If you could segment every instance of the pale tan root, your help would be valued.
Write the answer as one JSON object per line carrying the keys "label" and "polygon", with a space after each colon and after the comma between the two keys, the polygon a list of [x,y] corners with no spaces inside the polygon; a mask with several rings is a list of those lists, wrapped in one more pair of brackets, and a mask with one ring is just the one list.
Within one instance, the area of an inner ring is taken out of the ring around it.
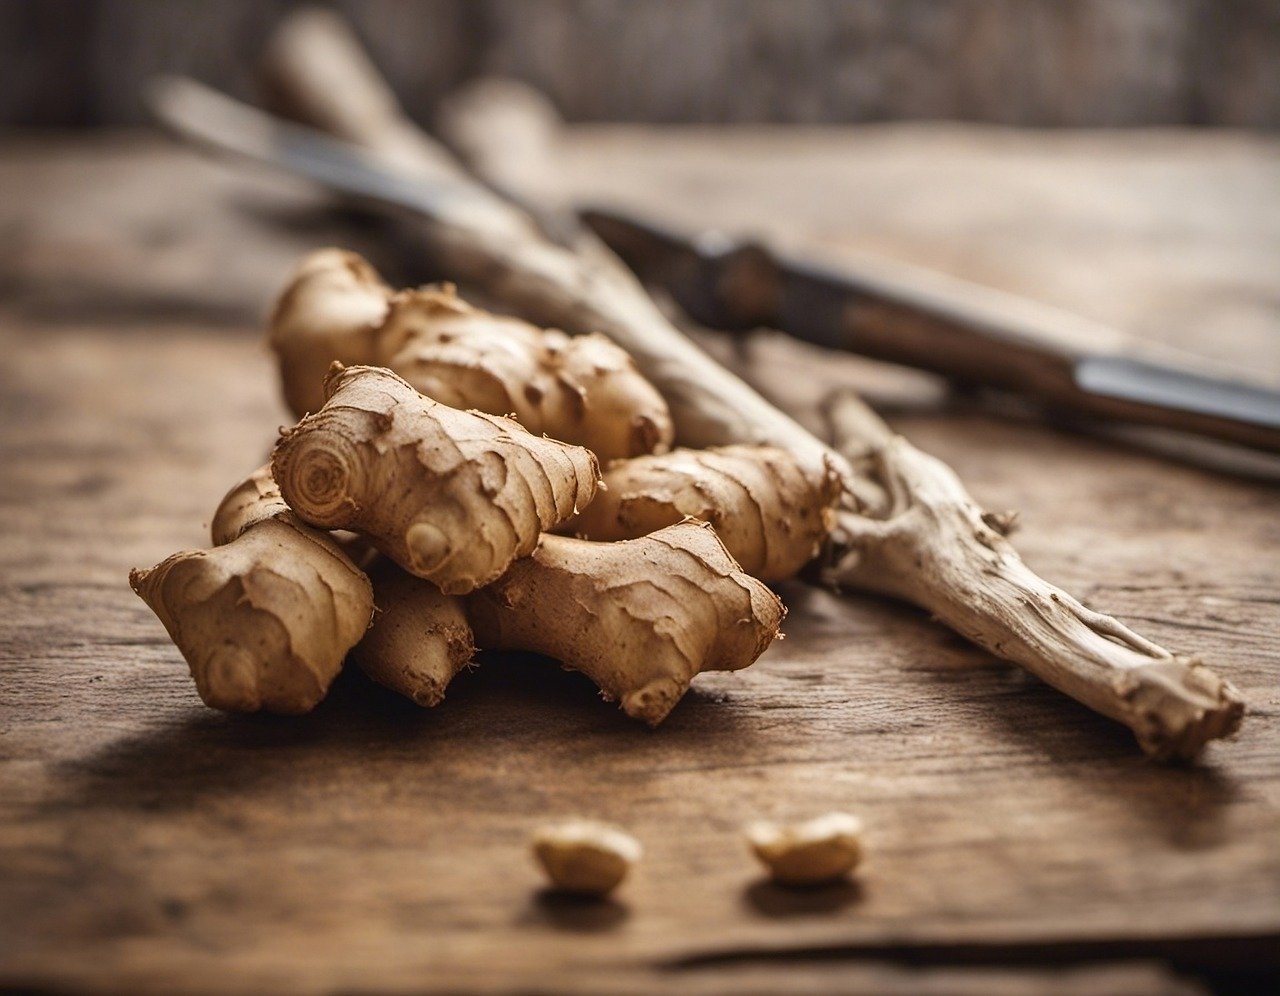
{"label": "pale tan root", "polygon": [[[834,464],[844,480],[851,505],[859,495],[870,508],[880,487],[893,487],[894,512],[841,513],[828,580],[843,587],[896,594],[924,606],[989,651],[1019,664],[1087,704],[1134,727],[1143,748],[1157,756],[1189,756],[1207,741],[1235,730],[1243,708],[1237,691],[1210,671],[1153,645],[1106,616],[1091,612],[1023,567],[1006,543],[991,549],[963,509],[973,505],[947,468],[901,441],[889,446],[873,438],[888,433],[883,425],[869,436],[854,428],[841,443],[859,460],[872,450],[868,464],[880,482],[853,472],[846,460],[697,348],[666,319],[625,265],[586,232],[568,247],[550,242],[531,217],[469,176],[448,153],[407,119],[341,19],[328,16],[286,21],[275,41],[271,62],[280,93],[299,117],[384,156],[443,194],[426,234],[437,257],[460,281],[472,281],[519,315],[575,333],[601,332],[626,350],[670,406],[678,442],[692,447],[767,443],[784,449],[815,475]],[[896,510],[925,509],[902,517]]]}
{"label": "pale tan root", "polygon": [[371,627],[349,657],[373,680],[427,708],[442,702],[449,682],[472,661],[476,648],[461,600],[444,594],[432,584],[410,575],[384,557],[369,569],[376,612]]}
{"label": "pale tan root", "polygon": [[541,531],[565,521],[592,500],[599,480],[598,464],[590,451],[529,434],[511,419],[457,410],[421,396],[399,377],[383,368],[336,366],[326,382],[328,399],[322,408],[282,434],[273,458],[273,472],[286,502],[306,523],[323,528],[351,529],[364,535],[405,570],[431,581],[448,594],[463,594],[498,578],[514,560],[532,553]]}
{"label": "pale tan root", "polygon": [[924,607],[949,626],[999,657],[1014,661],[1063,692],[1131,728],[1145,752],[1160,758],[1194,757],[1208,740],[1234,733],[1241,720],[1245,706],[1237,689],[1194,658],[1174,655],[1038,577],[1023,562],[999,530],[1000,520],[981,511],[950,468],[895,435],[857,399],[846,395],[833,403],[830,413],[841,446],[883,496],[877,506],[840,513],[833,546],[837,557],[823,574],[831,584],[893,595]]}
{"label": "pale tan root", "polygon": [[214,521],[215,549],[177,553],[150,570],[134,570],[129,583],[154,611],[186,659],[202,699],[211,707],[231,711],[295,714],[309,711],[322,699],[341,668],[346,652],[364,635],[374,608],[369,581],[327,536],[302,524],[276,496],[265,468],[234,489],[222,502]]}
{"label": "pale tan root", "polygon": [[493,414],[512,414],[527,430],[589,448],[603,461],[669,450],[673,434],[669,411],[659,392],[640,375],[629,355],[601,335],[570,337],[557,330],[544,330],[518,319],[497,316],[469,306],[449,287],[403,291],[394,298],[378,344],[382,361],[423,394],[455,407],[475,408]]}
{"label": "pale tan root", "polygon": [[608,700],[619,700],[626,714],[655,726],[664,719],[700,671],[735,670],[749,666],[774,640],[786,609],[765,585],[741,571],[708,524],[688,521],[631,541],[599,543],[545,534],[534,555],[514,563],[502,579],[467,598],[468,614],[480,646],[489,649],[513,649],[540,652],[593,679]]}
{"label": "pale tan root", "polygon": [[670,453],[615,462],[604,473],[606,488],[568,527],[590,540],[611,541],[636,538],[690,517],[710,522],[723,544],[745,572],[766,582],[791,578],[818,553],[834,522],[834,507],[842,491],[834,470],[819,476],[808,473],[789,454],[774,447],[738,445],[705,450],[678,449]]}
{"label": "pale tan root", "polygon": [[306,256],[281,297],[271,320],[269,339],[276,352],[287,401],[299,417],[323,404],[322,379],[331,361],[391,368],[422,394],[453,407],[515,417],[527,430],[592,449],[602,461],[666,451],[674,435],[667,405],[622,349],[601,336],[572,337],[513,318],[493,315],[465,303],[449,285],[391,293],[367,262],[354,254],[326,248]]}
{"label": "pale tan root", "polygon": [[381,365],[376,350],[377,333],[387,314],[392,290],[383,283],[374,268],[358,254],[334,248],[315,250],[302,259],[275,305],[268,324],[268,342],[277,356],[283,394],[288,405],[297,417],[319,410],[325,401],[323,380],[332,362],[337,359],[347,365]]}

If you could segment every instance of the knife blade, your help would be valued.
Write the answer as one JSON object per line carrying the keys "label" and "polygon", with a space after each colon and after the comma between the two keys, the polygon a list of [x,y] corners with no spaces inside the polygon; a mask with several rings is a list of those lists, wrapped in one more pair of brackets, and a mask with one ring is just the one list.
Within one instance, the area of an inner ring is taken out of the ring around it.
{"label": "knife blade", "polygon": [[1280,452],[1280,390],[1195,370],[1192,356],[1175,365],[1144,356],[1139,339],[1049,307],[941,275],[900,267],[862,263],[857,269],[837,269],[713,231],[693,236],[600,207],[582,210],[583,221],[646,282],[664,288],[693,319],[712,328],[740,331],[767,326],[814,344],[932,371],[962,383],[1010,391],[1064,412],[1188,431],[1261,450]]}
{"label": "knife blade", "polygon": [[460,214],[474,216],[477,211],[491,210],[504,217],[508,214],[491,191],[436,175],[429,179],[399,168],[360,147],[329,136],[309,127],[286,121],[189,78],[164,75],[151,81],[144,96],[151,111],[168,132],[201,148],[261,164],[305,178],[342,195],[398,211],[408,211],[428,220],[449,221]]}

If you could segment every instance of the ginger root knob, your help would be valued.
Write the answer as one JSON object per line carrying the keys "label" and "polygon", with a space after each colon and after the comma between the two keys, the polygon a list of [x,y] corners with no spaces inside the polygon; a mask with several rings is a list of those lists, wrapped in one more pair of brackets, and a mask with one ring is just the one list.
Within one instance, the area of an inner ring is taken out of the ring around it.
{"label": "ginger root knob", "polygon": [[510,419],[453,409],[424,397],[386,368],[335,366],[326,382],[328,399],[322,409],[283,434],[273,456],[273,471],[285,500],[301,519],[319,527],[352,529],[363,534],[406,571],[433,582],[448,595],[466,593],[497,579],[515,560],[532,552],[542,531],[563,522],[591,501],[599,482],[598,464],[588,450],[529,434]]}
{"label": "ginger root knob", "polygon": [[129,575],[132,588],[152,608],[187,661],[201,698],[212,708],[244,712],[306,713],[319,703],[340,670],[346,653],[364,634],[374,609],[369,580],[327,536],[302,524],[278,497],[265,467],[227,494],[214,519],[215,541],[223,544],[208,550],[177,553],[150,570],[135,570]]}

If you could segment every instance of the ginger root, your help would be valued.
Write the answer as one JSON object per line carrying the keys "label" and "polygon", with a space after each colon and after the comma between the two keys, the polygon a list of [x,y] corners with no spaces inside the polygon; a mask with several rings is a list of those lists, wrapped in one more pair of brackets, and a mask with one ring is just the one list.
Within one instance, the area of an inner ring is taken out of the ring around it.
{"label": "ginger root", "polygon": [[541,532],[563,522],[591,501],[599,482],[598,464],[588,450],[532,435],[509,419],[454,409],[423,397],[390,370],[336,365],[326,380],[326,405],[283,434],[273,455],[273,472],[286,502],[305,522],[318,527],[352,529],[367,536],[382,552],[413,574],[435,583],[446,594],[467,593],[498,578],[516,559],[532,553]]}
{"label": "ginger root", "polygon": [[355,254],[326,248],[306,257],[282,295],[271,319],[269,340],[278,357],[285,398],[298,416],[318,410],[323,401],[320,382],[331,361],[384,366],[399,374],[420,393],[452,407],[513,416],[529,431],[590,448],[601,461],[666,451],[674,434],[666,401],[637,371],[628,353],[601,336],[570,337],[557,330],[544,330],[519,319],[489,314],[464,302],[450,285],[391,292],[368,263]]}
{"label": "ginger root", "polygon": [[544,330],[518,319],[493,315],[468,305],[449,286],[402,292],[394,297],[379,345],[386,364],[420,392],[453,407],[474,408],[494,414],[510,414],[533,434],[544,434],[591,449],[601,461],[668,450],[673,434],[669,412],[661,396],[636,370],[630,356],[603,336],[589,335],[572,338],[557,330]]}
{"label": "ginger root", "polygon": [[619,700],[625,714],[655,726],[666,717],[700,671],[735,670],[748,666],[774,641],[786,609],[765,585],[740,570],[708,524],[687,521],[632,541],[601,543],[545,534],[533,555],[518,561],[497,581],[467,598],[468,615],[481,647],[541,652],[592,678],[608,701]]}
{"label": "ginger root", "polygon": [[448,683],[472,661],[476,648],[462,601],[407,573],[383,557],[369,571],[377,613],[367,633],[351,653],[351,660],[375,681],[427,708],[441,703]]}
{"label": "ginger root", "polygon": [[834,506],[841,493],[840,481],[832,469],[820,478],[806,472],[787,452],[768,446],[735,445],[706,450],[679,449],[666,454],[641,457],[609,465],[604,476],[606,490],[570,524],[580,536],[599,541],[615,541],[638,537],[690,517],[710,522],[723,544],[745,572],[768,582],[792,577],[818,553],[834,522]]}
{"label": "ginger root", "polygon": [[277,355],[282,388],[287,404],[297,417],[319,410],[325,401],[324,379],[332,362],[337,359],[346,365],[380,365],[376,347],[377,333],[388,313],[391,292],[371,265],[356,253],[328,247],[308,254],[299,264],[275,306],[269,321],[268,342]]}
{"label": "ginger root", "polygon": [[620,700],[625,713],[655,726],[663,720],[701,670],[736,670],[750,665],[772,642],[786,610],[767,586],[740,571],[707,524],[688,521],[636,540],[609,545],[545,534],[533,556],[516,561],[502,579],[463,598],[455,598],[385,562],[372,571],[377,613],[368,633],[351,656],[372,678],[426,706],[438,704],[449,681],[467,665],[475,649],[533,651],[552,656],[595,681],[608,701]]}
{"label": "ginger root", "polygon": [[214,549],[177,553],[150,570],[131,571],[131,588],[152,608],[186,659],[201,697],[210,707],[229,711],[298,714],[311,710],[322,699],[341,668],[345,654],[364,635],[374,608],[369,580],[327,536],[302,524],[281,500],[266,467],[261,469],[225,496],[214,519]]}

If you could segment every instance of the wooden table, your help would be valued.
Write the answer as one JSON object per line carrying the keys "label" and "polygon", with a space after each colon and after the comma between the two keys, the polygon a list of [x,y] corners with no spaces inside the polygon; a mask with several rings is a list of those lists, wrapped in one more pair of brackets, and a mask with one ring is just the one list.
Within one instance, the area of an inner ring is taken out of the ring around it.
{"label": "wooden table", "polygon": [[[427,713],[349,674],[314,715],[294,720],[221,716],[204,708],[160,624],[126,586],[127,569],[206,542],[205,526],[223,490],[262,459],[284,414],[260,337],[261,315],[299,251],[330,240],[386,254],[377,229],[320,208],[319,197],[287,180],[243,175],[136,134],[85,140],[10,140],[0,148],[0,467],[0,982],[52,990],[296,992],[466,989],[616,992],[1177,992],[1272,979],[1280,969],[1280,520],[1274,463],[1145,437],[1098,438],[947,396],[930,380],[856,360],[832,362],[767,336],[736,352],[711,344],[802,410],[828,381],[859,383],[913,440],[953,463],[987,507],[1021,509],[1019,545],[1034,568],[1171,647],[1201,654],[1241,687],[1253,707],[1238,738],[1212,746],[1196,767],[1162,767],[1142,759],[1127,733],[898,604],[786,585],[787,637],[746,673],[705,676],[662,728],[648,732],[600,702],[588,682],[534,659],[494,658],[456,681],[444,705]],[[590,197],[620,199],[679,221],[748,227],[838,258],[876,251],[1040,297],[1164,340],[1280,376],[1280,141],[1226,134],[1048,135],[912,127],[833,132],[578,130],[568,140],[566,176]],[[766,885],[744,848],[739,828],[758,816],[801,817],[836,808],[860,812],[869,826],[870,860],[856,883],[797,893]],[[615,902],[580,905],[544,893],[525,849],[536,824],[569,813],[616,820],[642,838],[647,857]]]}

